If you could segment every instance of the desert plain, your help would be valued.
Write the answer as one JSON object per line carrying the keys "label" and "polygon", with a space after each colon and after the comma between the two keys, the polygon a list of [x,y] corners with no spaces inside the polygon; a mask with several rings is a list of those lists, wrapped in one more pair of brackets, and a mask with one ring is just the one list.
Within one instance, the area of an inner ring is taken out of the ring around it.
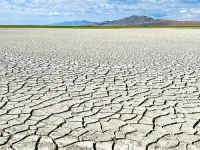
{"label": "desert plain", "polygon": [[200,29],[159,29],[153,28],[139,29],[47,29],[5,28],[0,30],[0,150],[200,150]]}

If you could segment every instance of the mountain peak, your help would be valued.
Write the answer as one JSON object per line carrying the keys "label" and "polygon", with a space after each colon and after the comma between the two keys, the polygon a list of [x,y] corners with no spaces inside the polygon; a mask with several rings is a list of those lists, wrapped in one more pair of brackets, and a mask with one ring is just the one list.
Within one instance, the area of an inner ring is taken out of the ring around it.
{"label": "mountain peak", "polygon": [[117,20],[113,21],[112,24],[125,25],[123,24],[128,25],[135,25],[148,23],[154,21],[154,19],[150,17],[146,16],[140,16],[132,15],[132,16]]}

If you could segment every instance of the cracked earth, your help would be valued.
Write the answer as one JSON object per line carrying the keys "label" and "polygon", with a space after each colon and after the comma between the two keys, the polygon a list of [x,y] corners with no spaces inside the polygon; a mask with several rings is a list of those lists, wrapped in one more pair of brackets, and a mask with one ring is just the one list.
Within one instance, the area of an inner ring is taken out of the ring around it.
{"label": "cracked earth", "polygon": [[63,29],[0,29],[0,150],[200,150],[200,47],[200,29],[113,29],[109,30]]}

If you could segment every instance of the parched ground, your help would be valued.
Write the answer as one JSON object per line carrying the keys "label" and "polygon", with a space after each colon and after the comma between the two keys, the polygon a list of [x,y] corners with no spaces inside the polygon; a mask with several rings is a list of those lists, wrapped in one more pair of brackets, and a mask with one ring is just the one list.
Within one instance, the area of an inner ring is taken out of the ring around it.
{"label": "parched ground", "polygon": [[200,150],[200,29],[96,29],[0,29],[0,150]]}

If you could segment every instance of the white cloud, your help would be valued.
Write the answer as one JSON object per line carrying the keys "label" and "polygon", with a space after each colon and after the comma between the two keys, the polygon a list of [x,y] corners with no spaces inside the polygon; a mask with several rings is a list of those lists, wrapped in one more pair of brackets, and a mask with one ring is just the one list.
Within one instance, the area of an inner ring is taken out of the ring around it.
{"label": "white cloud", "polygon": [[187,14],[186,17],[187,18],[189,19],[194,18],[194,15],[190,14]]}
{"label": "white cloud", "polygon": [[188,11],[186,10],[181,10],[180,13],[186,13]]}
{"label": "white cloud", "polygon": [[58,16],[62,15],[60,13],[56,12],[49,12],[48,15]]}
{"label": "white cloud", "polygon": [[74,15],[74,13],[63,13],[64,16],[67,16]]}
{"label": "white cloud", "polygon": [[200,9],[191,9],[191,13],[200,14]]}
{"label": "white cloud", "polygon": [[197,13],[200,14],[200,10],[198,10],[193,13]]}
{"label": "white cloud", "polygon": [[26,2],[26,0],[14,0],[15,3],[22,3]]}

